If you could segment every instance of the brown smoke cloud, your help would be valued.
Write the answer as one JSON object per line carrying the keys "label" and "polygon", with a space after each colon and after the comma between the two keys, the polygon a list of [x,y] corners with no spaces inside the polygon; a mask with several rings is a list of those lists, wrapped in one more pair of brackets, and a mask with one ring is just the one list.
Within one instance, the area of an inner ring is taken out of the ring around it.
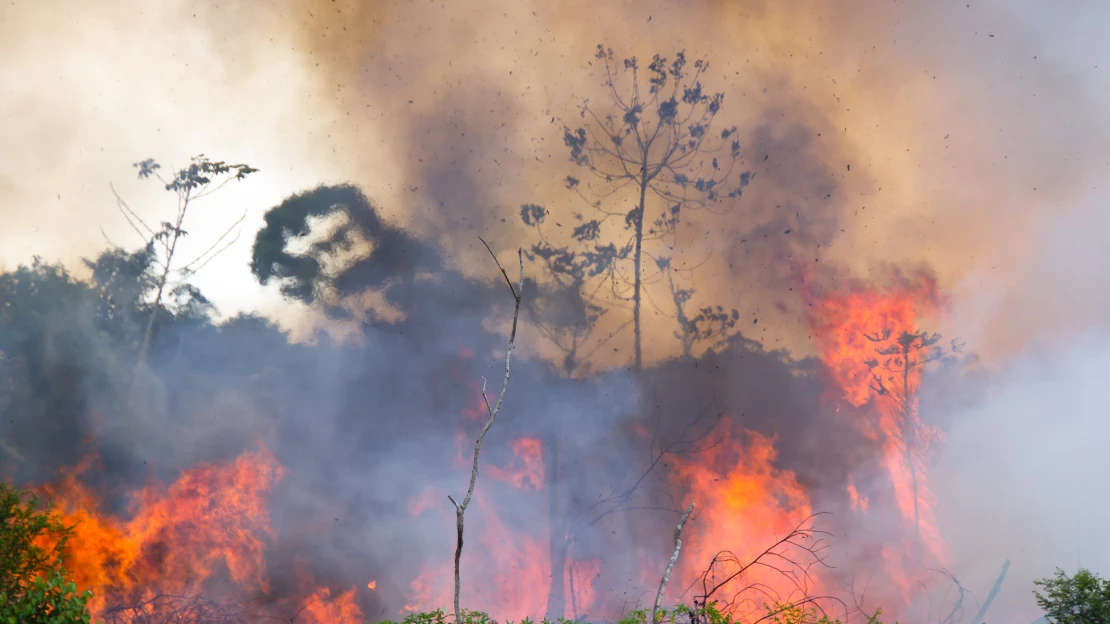
{"label": "brown smoke cloud", "polygon": [[[261,213],[289,192],[323,181],[351,180],[363,185],[390,217],[436,237],[460,266],[485,271],[477,233],[507,249],[528,241],[515,216],[520,203],[539,202],[554,210],[569,209],[571,200],[558,182],[569,169],[555,118],[573,119],[575,102],[598,95],[598,74],[588,64],[597,41],[642,57],[683,49],[714,64],[705,82],[726,93],[725,119],[743,129],[745,156],[757,179],[727,218],[695,218],[684,231],[691,262],[710,257],[695,281],[705,299],[740,308],[746,319],[759,317],[765,341],[805,350],[790,264],[833,265],[863,277],[888,264],[926,265],[957,295],[958,329],[973,333],[977,349],[987,355],[1020,346],[1030,334],[1092,321],[1090,308],[1052,306],[1029,293],[1022,266],[1046,215],[1069,205],[1094,185],[1106,151],[1093,65],[1055,39],[1077,23],[992,3],[759,2],[376,2],[291,0],[232,4],[15,2],[0,21],[5,118],[21,120],[0,129],[4,262],[17,262],[35,253],[71,261],[102,246],[101,228],[117,243],[130,240],[106,186],[111,180],[149,216],[160,198],[148,187],[131,184],[128,164],[149,155],[168,160],[201,152],[258,165],[264,173],[218,200],[193,230],[216,230],[230,212],[249,211],[243,238],[201,282],[229,309],[277,306],[276,297],[253,286],[243,266]],[[674,350],[666,300],[647,322],[658,357]]]}

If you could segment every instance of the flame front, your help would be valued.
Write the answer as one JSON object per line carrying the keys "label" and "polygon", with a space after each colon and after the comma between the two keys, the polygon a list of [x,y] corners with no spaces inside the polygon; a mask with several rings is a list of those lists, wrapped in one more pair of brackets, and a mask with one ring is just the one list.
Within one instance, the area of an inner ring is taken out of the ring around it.
{"label": "flame front", "polygon": [[[267,544],[274,536],[269,513],[269,496],[285,470],[265,447],[224,464],[199,465],[189,470],[167,487],[153,483],[132,494],[129,519],[102,513],[100,502],[78,478],[94,464],[91,459],[65,474],[58,483],[37,488],[55,502],[64,523],[75,527],[73,536],[66,544],[67,566],[78,586],[92,591],[90,609],[95,616],[127,613],[131,619],[141,615],[156,616],[161,608],[174,611],[174,621],[188,624],[201,621],[203,610],[194,603],[204,601],[208,608],[241,608],[248,598],[264,595],[269,591],[265,554]],[[358,621],[362,615],[354,601],[354,590],[333,597],[328,588],[315,588],[304,598],[301,620],[313,624],[337,624]]]}
{"label": "flame front", "polygon": [[[903,600],[909,601],[913,583],[905,575],[905,569],[919,567],[926,562],[946,566],[949,558],[948,548],[937,526],[934,499],[928,482],[928,453],[941,434],[921,420],[918,411],[918,392],[924,367],[916,364],[925,356],[909,352],[930,339],[919,331],[919,324],[936,319],[943,302],[934,280],[925,274],[911,277],[897,276],[884,288],[855,284],[836,294],[809,292],[808,321],[828,374],[835,384],[835,391],[828,394],[829,401],[861,408],[870,418],[857,422],[860,430],[883,447],[883,464],[892,482],[897,509],[912,537],[903,545],[883,544],[883,558],[889,562],[890,572],[903,586]],[[854,480],[847,485],[853,508],[866,515],[875,502],[859,491]]]}
{"label": "flame front", "polygon": [[[761,612],[772,603],[797,598],[799,591],[812,592],[821,582],[816,576],[801,579],[779,556],[804,560],[808,553],[788,552],[794,547],[774,548],[778,542],[806,523],[812,514],[809,498],[792,471],[775,468],[776,452],[772,439],[758,433],[741,430],[726,419],[717,429],[718,440],[693,461],[678,461],[674,468],[680,486],[697,505],[696,522],[686,538],[687,545],[682,552],[682,576],[671,586],[669,600],[674,604],[691,597],[679,595],[704,574],[704,583],[699,581],[695,596],[720,585],[720,589],[709,598],[738,617]],[[768,547],[779,554],[761,558],[762,564],[752,565]],[[812,542],[802,546],[819,550],[822,545]],[[658,569],[650,572],[658,577]]]}

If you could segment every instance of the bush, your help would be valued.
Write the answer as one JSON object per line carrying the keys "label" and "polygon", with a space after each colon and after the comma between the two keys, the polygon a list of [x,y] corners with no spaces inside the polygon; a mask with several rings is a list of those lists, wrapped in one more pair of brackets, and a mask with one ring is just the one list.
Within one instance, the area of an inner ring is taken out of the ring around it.
{"label": "bush", "polygon": [[0,559],[0,624],[87,624],[90,620],[87,605],[91,593],[78,591],[75,585],[67,579],[61,555],[72,529],[63,525],[49,507],[41,506],[37,497],[0,482],[0,553],[5,553]]}
{"label": "bush", "polygon": [[[731,616],[718,610],[715,604],[711,603],[695,611],[685,606],[679,606],[672,610],[661,610],[656,614],[657,624],[689,624],[695,621],[705,624],[738,624]],[[807,609],[798,605],[780,605],[768,608],[768,615],[758,620],[770,624],[843,624],[842,622],[821,614],[814,608]],[[453,619],[443,610],[410,614],[400,623],[386,621],[379,624],[453,624]],[[629,613],[615,624],[647,624],[650,617],[650,610],[640,609]],[[463,611],[463,624],[498,624],[489,615],[481,612]],[[539,624],[577,624],[561,617],[556,623],[545,619]],[[882,624],[877,618],[881,612],[877,612],[872,616],[868,617],[867,624]],[[535,624],[530,618],[526,618],[518,624]]]}
{"label": "bush", "polygon": [[1033,590],[1038,604],[1046,612],[1045,617],[1054,624],[1102,624],[1110,621],[1110,582],[1085,569],[1079,570],[1074,576],[1068,577],[1062,569],[1057,569],[1054,577],[1035,581],[1035,585],[1043,589],[1044,593],[1038,590]]}

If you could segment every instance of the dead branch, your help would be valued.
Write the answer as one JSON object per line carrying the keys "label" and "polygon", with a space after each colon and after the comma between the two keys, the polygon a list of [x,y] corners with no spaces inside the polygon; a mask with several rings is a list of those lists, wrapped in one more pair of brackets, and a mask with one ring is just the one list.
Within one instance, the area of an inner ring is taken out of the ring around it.
{"label": "dead branch", "polygon": [[1003,583],[1007,575],[1011,563],[1008,558],[1004,563],[1003,567],[990,592],[986,598],[978,612],[972,620],[971,624],[981,624],[985,616],[988,609],[1000,591]]}
{"label": "dead branch", "polygon": [[958,624],[962,621],[964,610],[964,600],[970,594],[955,575],[946,569],[935,569],[935,571],[945,576],[952,581],[957,591],[957,597],[952,603],[952,607],[948,612],[948,614],[939,620],[940,624]]}
{"label": "dead branch", "polygon": [[[746,562],[730,551],[718,551],[701,577],[702,595],[698,597],[703,606],[719,601],[721,612],[736,613],[744,603],[750,603],[752,607],[761,608],[767,605],[780,605],[786,608],[810,604],[826,615],[822,603],[837,603],[847,612],[848,608],[844,601],[834,596],[815,596],[810,593],[814,583],[813,567],[831,568],[826,555],[829,533],[814,528],[814,520],[828,512],[820,512],[808,516],[789,533]],[[790,589],[785,594],[759,579],[747,580],[752,571],[764,570],[780,578]],[[773,610],[751,622],[761,622],[776,616],[780,612]],[[727,600],[713,600],[723,589],[733,593]],[[719,568],[723,568],[725,576],[719,582],[710,579]],[[747,614],[737,613],[737,617],[742,618]],[[751,599],[747,594],[755,594]]]}
{"label": "dead branch", "polygon": [[96,621],[106,624],[191,624],[195,623],[214,624],[244,624],[264,618],[271,619],[270,617],[251,613],[244,604],[233,601],[218,601],[202,595],[158,595],[133,605],[111,607],[102,613],[96,614]]}
{"label": "dead branch", "polygon": [[484,438],[493,425],[500,410],[506,393],[510,377],[511,356],[514,348],[521,304],[524,281],[523,249],[518,249],[519,273],[518,285],[514,287],[505,270],[488,244],[480,238],[490,253],[509,287],[514,300],[514,313],[505,358],[504,375],[501,387],[495,403],[491,405],[486,393],[486,385],[483,379],[482,397],[488,412],[488,418],[475,442],[471,474],[467,492],[462,502],[456,502],[454,498],[448,496],[456,511],[457,542],[454,558],[454,607],[456,623],[461,624],[460,591],[460,562],[463,545],[464,527],[464,514],[473,497],[479,470],[479,455]]}
{"label": "dead branch", "polygon": [[657,613],[663,600],[665,589],[678,558],[682,547],[681,537],[682,531],[687,521],[694,510],[695,505],[692,501],[687,509],[682,515],[677,525],[674,535],[674,549],[671,557],[662,577],[652,610],[650,623],[655,624]]}

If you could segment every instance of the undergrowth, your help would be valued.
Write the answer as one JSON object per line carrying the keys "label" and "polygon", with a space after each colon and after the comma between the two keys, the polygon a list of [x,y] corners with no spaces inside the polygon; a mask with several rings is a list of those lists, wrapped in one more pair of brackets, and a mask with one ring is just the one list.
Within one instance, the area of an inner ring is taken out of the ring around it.
{"label": "undergrowth", "polygon": [[[757,622],[761,624],[845,624],[842,620],[823,615],[815,608],[808,608],[798,605],[786,605],[780,604],[768,607],[765,615],[755,619],[735,620],[731,614],[721,612],[715,604],[711,603],[695,610],[685,606],[679,606],[671,610],[658,610],[655,623],[648,623],[652,613],[647,609],[634,610],[618,620],[614,624],[753,624]],[[499,622],[486,613],[475,611],[463,611],[461,624],[589,624],[585,622],[561,618],[553,621],[546,618],[536,622],[529,617],[517,622],[509,621]],[[399,622],[387,620],[379,624],[454,624],[454,619],[444,609],[410,614]],[[883,624],[878,618],[881,610],[867,617],[866,624]]]}

